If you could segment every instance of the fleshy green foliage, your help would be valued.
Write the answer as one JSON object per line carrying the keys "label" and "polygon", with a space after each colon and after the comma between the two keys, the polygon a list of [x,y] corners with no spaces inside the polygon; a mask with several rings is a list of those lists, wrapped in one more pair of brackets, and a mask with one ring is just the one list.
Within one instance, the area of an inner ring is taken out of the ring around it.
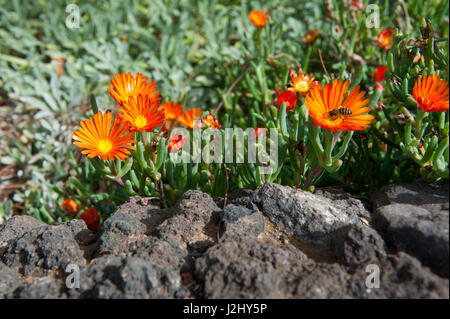
{"label": "fleshy green foliage", "polygon": [[[412,95],[414,81],[418,76],[437,73],[448,81],[449,77],[449,57],[448,44],[443,46],[433,33],[431,20],[422,23],[420,40],[406,35],[396,35],[391,49],[387,57],[389,69],[392,75],[392,80],[388,83],[394,97],[401,103],[399,110],[405,116],[404,124],[394,119],[389,120],[390,125],[405,128],[397,130],[402,140],[399,144],[402,153],[413,159],[421,168],[420,173],[425,180],[434,181],[441,178],[448,178],[448,138],[449,129],[448,118],[448,112],[425,113],[419,110],[417,104]],[[420,63],[415,63],[413,59],[416,56],[421,56]],[[391,128],[390,136],[394,135]]]}
{"label": "fleshy green foliage", "polygon": [[[263,3],[259,1],[173,1],[167,0],[75,1],[81,13],[80,29],[66,28],[66,1],[0,0],[0,85],[1,103],[0,169],[10,166],[0,177],[0,193],[12,185],[15,192],[6,194],[0,205],[0,217],[11,215],[13,200],[23,212],[48,222],[63,221],[69,218],[59,206],[62,199],[72,197],[82,206],[96,206],[105,218],[117,204],[136,194],[158,198],[166,206],[171,206],[186,189],[198,188],[213,195],[222,196],[236,188],[258,186],[267,181],[305,188],[340,185],[356,192],[371,192],[388,183],[410,181],[420,176],[432,181],[448,177],[448,112],[427,115],[422,118],[410,96],[417,74],[439,73],[448,81],[448,0],[404,1],[361,1],[364,9],[349,8],[349,1],[313,1],[282,0]],[[181,101],[185,109],[199,107],[210,112],[217,110],[222,127],[254,128],[258,127],[275,128],[279,131],[279,166],[274,174],[261,176],[255,164],[207,164],[203,163],[177,164],[170,161],[163,140],[150,134],[145,138],[159,142],[154,148],[140,141],[132,160],[105,164],[98,160],[87,160],[72,143],[71,136],[80,120],[92,115],[92,110],[116,109],[106,89],[114,74],[123,71],[134,73],[139,72],[156,81],[164,100]],[[292,111],[276,107],[276,87],[284,88],[289,79],[288,71],[299,66],[322,83],[329,83],[333,78],[350,79],[352,87],[360,85],[370,99],[371,112],[376,118],[370,129],[363,132],[345,133],[336,138],[311,124],[302,98]],[[376,37],[385,26],[397,29],[392,50],[386,52],[377,46]],[[251,9],[263,9],[270,13],[270,25],[257,30],[246,17]],[[377,65],[389,66],[383,91],[374,89],[372,73]],[[380,7],[380,28],[366,28],[366,20],[371,11],[364,11],[370,3]],[[421,30],[426,20],[432,30],[429,43],[423,46]],[[318,30],[318,39],[310,46],[303,41],[303,36],[314,29]],[[412,62],[418,52],[426,58],[424,64]]]}

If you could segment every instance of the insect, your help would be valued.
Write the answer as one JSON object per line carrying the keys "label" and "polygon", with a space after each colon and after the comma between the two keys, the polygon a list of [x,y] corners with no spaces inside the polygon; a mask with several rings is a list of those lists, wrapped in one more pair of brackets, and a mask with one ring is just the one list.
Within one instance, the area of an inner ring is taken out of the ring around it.
{"label": "insect", "polygon": [[332,120],[334,121],[335,120],[340,116],[347,116],[352,115],[352,111],[349,109],[341,106],[336,109],[334,109],[328,112],[328,117]]}

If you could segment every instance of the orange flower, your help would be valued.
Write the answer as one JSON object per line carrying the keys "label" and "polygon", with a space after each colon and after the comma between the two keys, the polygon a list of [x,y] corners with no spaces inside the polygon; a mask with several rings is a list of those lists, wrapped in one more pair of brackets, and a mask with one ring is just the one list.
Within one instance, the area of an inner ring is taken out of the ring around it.
{"label": "orange flower", "polygon": [[379,46],[384,48],[385,50],[389,50],[393,41],[393,37],[394,31],[392,28],[384,28],[379,34],[377,40],[379,42]]}
{"label": "orange flower", "polygon": [[313,29],[311,32],[307,33],[303,36],[303,39],[306,44],[312,44],[316,41],[317,37],[317,29]]}
{"label": "orange flower", "polygon": [[162,126],[165,120],[163,111],[159,108],[159,104],[154,102],[149,96],[138,95],[137,98],[129,97],[128,101],[123,103],[123,107],[119,107],[119,118],[129,126],[130,131],[138,131],[142,132],[144,131],[151,132],[154,128]]}
{"label": "orange flower", "polygon": [[366,114],[371,109],[365,106],[371,101],[364,98],[365,91],[359,92],[359,86],[357,86],[347,95],[350,82],[335,79],[333,84],[325,84],[323,89],[321,85],[314,86],[311,91],[311,94],[306,97],[306,106],[310,115],[314,120],[315,124],[327,129],[343,131],[350,130],[350,131],[363,130],[370,125],[370,123],[375,116]]}
{"label": "orange flower", "polygon": [[77,203],[72,199],[66,199],[62,201],[61,206],[68,214],[75,216],[78,212],[79,211],[79,207]]}
{"label": "orange flower", "polygon": [[104,160],[108,159],[113,160],[117,158],[122,161],[130,154],[129,149],[135,149],[135,146],[129,144],[137,142],[133,138],[133,132],[127,132],[127,126],[120,123],[116,116],[111,126],[112,115],[110,111],[104,114],[99,112],[87,120],[80,122],[80,125],[77,130],[73,134],[72,138],[75,140],[74,144],[79,147],[84,149],[81,154],[87,154],[89,158],[99,156]]}
{"label": "orange flower", "polygon": [[174,101],[170,101],[162,104],[161,107],[167,120],[174,120],[176,119],[183,114],[183,107],[178,103],[172,102]]}
{"label": "orange flower", "polygon": [[153,79],[149,83],[147,77],[143,77],[143,74],[139,73],[136,74],[136,78],[133,77],[129,71],[126,75],[124,71],[122,74],[115,74],[115,78],[111,79],[111,81],[113,88],[110,84],[108,90],[110,94],[116,101],[118,103],[122,105],[123,103],[128,101],[130,96],[136,97],[140,94],[149,96],[153,103],[154,102],[159,103],[160,97],[158,97],[160,91],[156,92],[157,86]]}
{"label": "orange flower", "polygon": [[180,134],[174,134],[171,138],[168,147],[168,151],[172,153],[176,153],[179,152],[187,141],[187,138],[183,136]]}
{"label": "orange flower", "polygon": [[207,115],[206,118],[201,119],[201,122],[207,127],[218,129],[222,128],[220,123],[213,114],[212,115],[211,113]]}
{"label": "orange flower", "polygon": [[100,215],[94,207],[85,207],[84,212],[77,218],[84,221],[89,229],[94,232],[96,232],[100,225]]}
{"label": "orange flower", "polygon": [[381,82],[385,80],[385,73],[388,68],[385,66],[378,66],[378,67],[374,69],[373,76],[373,81],[376,82]]}
{"label": "orange flower", "polygon": [[251,11],[248,16],[249,20],[258,28],[264,28],[267,21],[268,22],[269,20],[268,15],[265,11],[259,10],[253,10],[255,11]]}
{"label": "orange flower", "polygon": [[284,101],[285,104],[286,102],[286,110],[290,110],[294,108],[297,101],[297,97],[296,93],[291,90],[287,90],[278,96],[277,103],[279,109]]}
{"label": "orange flower", "polygon": [[419,76],[416,82],[413,89],[413,96],[417,103],[419,108],[420,108],[425,112],[432,112],[449,111],[449,93],[448,82],[440,79],[438,74],[432,74],[434,75],[423,76],[425,77]]}
{"label": "orange flower", "polygon": [[202,113],[202,110],[199,108],[192,108],[194,109],[190,109],[183,113],[178,119],[179,123],[180,123],[185,126],[192,129],[194,128],[195,120],[199,118]]}
{"label": "orange flower", "polygon": [[174,121],[178,119],[183,113],[183,107],[178,103],[173,102],[172,100],[161,105],[161,109],[163,110],[166,120],[166,124],[165,125],[162,129],[164,131],[169,131],[172,126],[175,122]]}
{"label": "orange flower", "polygon": [[297,75],[294,71],[290,70],[289,71],[290,76],[292,80],[292,83],[288,83],[288,86],[292,87],[293,90],[300,93],[300,94],[307,93],[311,88],[313,82],[315,78],[315,76],[310,77],[299,68],[299,73],[298,77]]}

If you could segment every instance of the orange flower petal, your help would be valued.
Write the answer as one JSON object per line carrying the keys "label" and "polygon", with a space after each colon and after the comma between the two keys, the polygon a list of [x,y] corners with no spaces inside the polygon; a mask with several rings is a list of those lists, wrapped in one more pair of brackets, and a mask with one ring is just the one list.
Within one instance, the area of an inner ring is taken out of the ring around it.
{"label": "orange flower petal", "polygon": [[434,75],[423,76],[425,77],[419,76],[416,82],[413,89],[413,96],[417,103],[419,108],[426,112],[432,112],[449,111],[449,95],[448,82],[440,79],[438,74],[432,74]]}
{"label": "orange flower petal", "polygon": [[180,123],[185,126],[192,129],[194,128],[195,120],[199,118],[202,113],[202,110],[199,108],[192,108],[194,109],[190,109],[183,113],[178,119],[179,123]]}
{"label": "orange flower petal", "polygon": [[61,206],[67,213],[74,216],[78,213],[79,209],[79,207],[77,203],[72,199],[69,198],[62,201]]}
{"label": "orange flower petal", "polygon": [[159,98],[160,91],[156,92],[157,86],[154,80],[151,80],[149,83],[147,77],[143,77],[143,74],[137,72],[136,77],[132,76],[129,71],[127,75],[124,71],[122,74],[117,73],[111,81],[112,87],[110,84],[108,90],[110,94],[116,101],[118,103],[122,105],[123,103],[128,101],[130,96],[136,97],[140,94],[142,95],[146,95],[155,103],[159,103],[160,97]]}
{"label": "orange flower petal", "polygon": [[250,12],[248,16],[249,20],[258,28],[264,28],[267,21],[268,22],[269,21],[269,17],[267,13],[265,11],[259,10],[254,10]]}
{"label": "orange flower petal", "polygon": [[142,95],[140,94],[136,97],[129,97],[129,99],[123,103],[123,107],[119,107],[119,118],[128,126],[131,131],[138,131],[142,132],[145,131],[150,132],[157,127],[163,126],[165,119],[163,110],[159,108],[159,103],[155,102],[152,98],[147,95]]}

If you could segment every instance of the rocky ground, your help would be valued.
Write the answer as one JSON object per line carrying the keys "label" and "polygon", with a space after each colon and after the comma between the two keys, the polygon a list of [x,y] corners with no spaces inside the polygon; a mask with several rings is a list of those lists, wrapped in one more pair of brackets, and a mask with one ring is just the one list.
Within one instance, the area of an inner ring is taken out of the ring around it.
{"label": "rocky ground", "polygon": [[[153,204],[148,199],[136,197],[120,207],[104,224],[97,234],[92,234],[81,220],[49,226],[27,216],[15,216],[0,227],[0,297],[7,298],[449,298],[449,204],[448,185],[432,186],[417,182],[413,184],[385,187],[368,202],[354,198],[336,189],[320,190],[314,194],[274,184],[266,184],[255,191],[241,190],[229,194],[227,198],[214,198],[199,191],[188,191],[168,213]],[[68,275],[73,276],[73,265],[79,266],[79,288],[67,288]],[[376,287],[376,269],[379,269],[379,288]]]}

